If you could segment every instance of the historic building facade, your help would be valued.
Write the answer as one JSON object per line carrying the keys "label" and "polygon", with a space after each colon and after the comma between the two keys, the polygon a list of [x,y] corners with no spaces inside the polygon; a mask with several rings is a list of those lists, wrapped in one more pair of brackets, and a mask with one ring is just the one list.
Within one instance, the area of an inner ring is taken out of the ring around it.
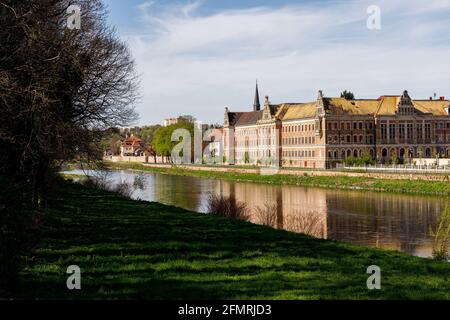
{"label": "historic building facade", "polygon": [[287,104],[271,104],[267,96],[262,111],[259,101],[259,95],[257,87],[253,111],[247,112],[233,112],[226,108],[223,134],[225,163],[243,165],[260,165],[275,164],[287,167],[320,168],[330,168],[350,157],[356,158],[370,156],[379,163],[387,163],[391,161],[402,163],[410,162],[416,158],[450,158],[450,129],[449,100],[412,100],[406,90],[401,96],[383,96],[377,99],[361,99],[349,100],[342,98],[324,97],[320,90],[315,102]]}

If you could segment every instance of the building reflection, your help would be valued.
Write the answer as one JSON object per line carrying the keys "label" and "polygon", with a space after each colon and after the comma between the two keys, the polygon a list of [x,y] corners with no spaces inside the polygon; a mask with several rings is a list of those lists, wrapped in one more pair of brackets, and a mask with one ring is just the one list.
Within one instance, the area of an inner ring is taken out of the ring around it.
{"label": "building reflection", "polygon": [[308,234],[319,238],[336,240],[351,243],[401,251],[420,256],[430,256],[432,252],[432,240],[430,236],[430,230],[435,227],[440,216],[445,207],[445,199],[366,192],[357,192],[287,186],[276,186],[247,183],[238,183],[226,181],[216,181],[215,186],[215,192],[227,196],[234,194],[237,200],[246,203],[252,212],[251,222],[263,224],[269,224],[273,227],[290,231]]}
{"label": "building reflection", "polygon": [[[251,213],[251,222],[300,233],[305,233],[316,237],[381,248],[404,251],[417,256],[430,256],[432,252],[432,238],[429,231],[435,228],[448,200],[443,198],[400,195],[384,193],[347,191],[289,186],[283,186],[215,180],[157,174],[148,174],[145,190],[136,191],[135,197],[145,200],[159,202],[201,212],[206,212],[209,193],[227,196],[234,195],[238,201],[246,203]],[[121,172],[117,175],[118,180],[132,182],[133,174]]]}

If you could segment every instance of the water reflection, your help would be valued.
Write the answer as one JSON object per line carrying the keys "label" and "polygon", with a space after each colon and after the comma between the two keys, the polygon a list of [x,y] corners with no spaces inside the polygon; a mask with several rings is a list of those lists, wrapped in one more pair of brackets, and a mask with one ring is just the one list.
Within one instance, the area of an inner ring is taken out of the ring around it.
{"label": "water reflection", "polygon": [[[238,201],[245,202],[251,210],[251,221],[290,231],[306,233],[317,237],[370,246],[403,251],[418,256],[432,256],[432,238],[429,230],[435,227],[447,201],[443,198],[399,195],[384,193],[358,192],[299,187],[295,186],[277,186],[216,180],[148,173],[143,190],[135,190],[132,197],[144,200],[155,201],[201,212],[206,212],[209,193],[226,196],[234,195]],[[137,173],[118,171],[112,174],[113,183],[127,182],[132,184]]]}

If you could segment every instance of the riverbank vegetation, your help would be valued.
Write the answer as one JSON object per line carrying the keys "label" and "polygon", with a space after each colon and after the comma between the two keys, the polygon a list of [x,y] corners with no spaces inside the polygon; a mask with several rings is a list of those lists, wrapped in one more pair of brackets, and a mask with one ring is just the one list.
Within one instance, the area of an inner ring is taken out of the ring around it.
{"label": "riverbank vegetation", "polygon": [[208,212],[213,215],[224,217],[232,219],[237,219],[241,220],[246,221],[250,218],[250,210],[246,203],[238,201],[234,195],[229,196],[227,197],[222,195],[210,194],[208,198]]}
{"label": "riverbank vegetation", "polygon": [[311,187],[317,187],[339,189],[358,190],[410,194],[432,195],[439,196],[450,196],[450,182],[446,181],[399,180],[369,178],[363,177],[341,176],[315,176],[311,175],[306,172],[302,175],[281,174],[269,175],[263,175],[255,173],[241,173],[234,171],[207,171],[184,169],[174,166],[161,167],[147,166],[137,163],[106,163],[107,167],[118,169],[129,169],[168,174],[190,176],[213,179],[233,180],[234,181],[276,184],[280,185],[284,184]]}
{"label": "riverbank vegetation", "polygon": [[433,258],[439,260],[448,261],[450,258],[450,206],[447,206],[440,218],[437,226],[435,230],[431,230],[431,234],[434,238],[433,245]]}
{"label": "riverbank vegetation", "polygon": [[[50,196],[47,217],[40,239],[32,252],[21,258],[18,286],[3,297],[12,298],[105,299],[278,299],[450,299],[450,263],[414,257],[401,253],[362,247],[312,238],[307,236],[251,224],[243,221],[195,213],[166,205],[130,200],[114,193],[74,184],[64,183]],[[81,291],[71,291],[66,289],[67,269],[71,264],[81,267]],[[368,276],[366,268],[374,264],[381,268],[381,290],[368,290],[366,284]]]}

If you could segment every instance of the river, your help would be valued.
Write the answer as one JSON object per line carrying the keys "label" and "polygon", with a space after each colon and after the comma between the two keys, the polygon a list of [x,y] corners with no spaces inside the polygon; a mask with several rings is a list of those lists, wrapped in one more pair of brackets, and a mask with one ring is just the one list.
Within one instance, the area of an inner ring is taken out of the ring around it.
{"label": "river", "polygon": [[[246,203],[251,213],[251,221],[255,223],[264,223],[276,228],[309,234],[319,238],[335,240],[355,244],[401,251],[417,256],[428,257],[432,254],[432,237],[429,231],[435,228],[446,203],[446,198],[371,192],[351,191],[293,186],[280,186],[219,180],[154,173],[140,173],[129,171],[112,171],[108,177],[113,185],[123,182],[132,184],[138,176],[144,184],[133,191],[132,198],[172,205],[199,212],[207,212],[208,198],[211,193],[224,196],[235,195],[237,201]],[[69,173],[83,173],[77,170]]]}

